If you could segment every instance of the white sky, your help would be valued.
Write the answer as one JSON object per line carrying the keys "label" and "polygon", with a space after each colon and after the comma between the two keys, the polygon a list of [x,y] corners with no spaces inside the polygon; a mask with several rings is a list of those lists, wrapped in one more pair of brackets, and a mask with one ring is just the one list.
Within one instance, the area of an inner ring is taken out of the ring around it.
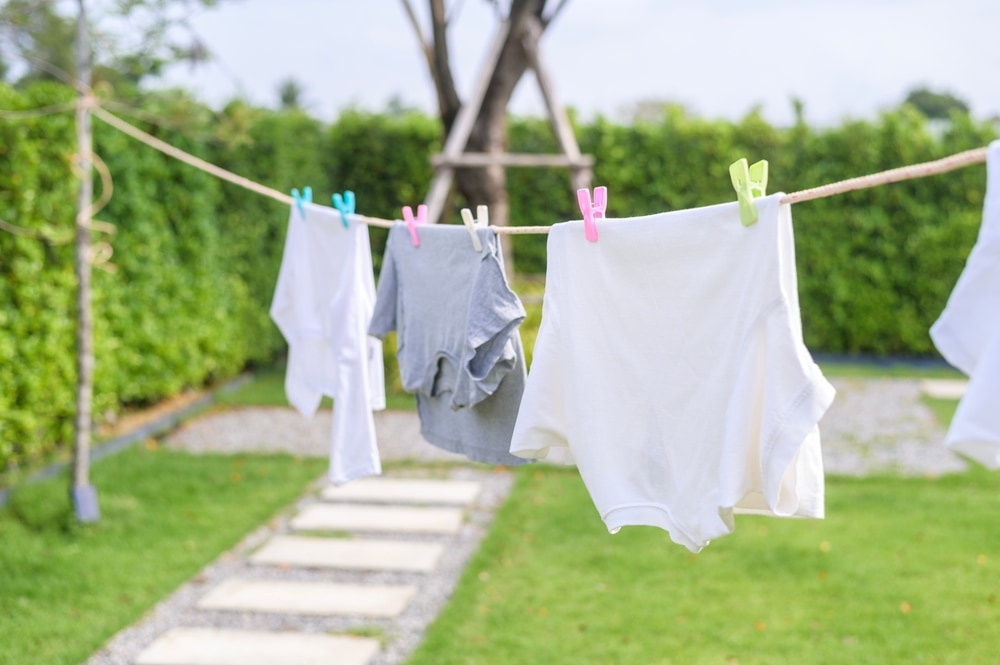
{"label": "white sky", "polygon": [[[782,125],[792,120],[791,97],[802,98],[809,123],[836,124],[845,118],[872,117],[881,109],[898,105],[911,88],[921,85],[953,93],[968,102],[977,118],[1000,114],[1000,0],[634,0],[571,0],[543,37],[542,52],[554,78],[558,97],[588,119],[599,112],[613,119],[636,100],[678,101],[702,116],[737,119],[759,104],[766,118]],[[278,84],[291,76],[303,85],[308,109],[320,118],[331,120],[347,105],[380,111],[393,96],[433,114],[435,107],[432,84],[415,37],[399,0],[228,0],[219,8],[199,13],[192,24],[216,57],[213,63],[194,70],[182,65],[170,71],[165,82],[191,89],[213,106],[239,95],[261,105],[276,106]],[[466,96],[498,24],[491,6],[483,0],[464,0],[449,34],[460,95]],[[523,79],[510,108],[517,114],[541,114],[543,107],[532,77]],[[426,0],[412,0],[424,17],[427,31]]]}

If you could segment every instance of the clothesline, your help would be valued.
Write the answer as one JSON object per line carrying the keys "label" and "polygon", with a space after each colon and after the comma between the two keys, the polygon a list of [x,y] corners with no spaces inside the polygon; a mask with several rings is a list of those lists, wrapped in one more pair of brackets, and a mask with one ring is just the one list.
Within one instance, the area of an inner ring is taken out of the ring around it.
{"label": "clothesline", "polygon": [[[824,185],[784,195],[780,202],[791,204],[828,197],[848,192],[944,173],[974,164],[985,163],[988,148],[982,147],[954,154],[937,160],[906,166]],[[104,109],[92,97],[83,99],[94,115],[106,123],[141,142],[167,155],[225,181],[289,205],[294,203],[294,197],[226,170],[177,148],[143,131]],[[494,227],[495,233],[512,235],[531,234],[547,234],[550,230],[549,226]],[[358,222],[389,229],[400,221],[352,214],[350,218]]]}

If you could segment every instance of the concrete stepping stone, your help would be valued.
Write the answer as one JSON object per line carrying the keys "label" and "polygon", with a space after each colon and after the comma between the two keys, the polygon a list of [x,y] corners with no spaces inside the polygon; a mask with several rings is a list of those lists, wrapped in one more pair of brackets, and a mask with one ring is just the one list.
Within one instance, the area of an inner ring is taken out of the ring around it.
{"label": "concrete stepping stone", "polygon": [[356,505],[352,504],[330,504],[318,503],[307,506],[291,521],[292,528],[299,530],[381,531],[415,533],[456,533],[461,529],[463,517],[462,510],[458,508],[442,508]]}
{"label": "concrete stepping stone", "polygon": [[332,568],[358,570],[388,570],[410,572],[429,572],[434,570],[443,553],[443,545],[439,543],[324,538],[280,535],[274,537],[250,557],[250,561],[256,563],[304,567]]}
{"label": "concrete stepping stone", "polygon": [[372,586],[325,583],[234,579],[224,580],[198,602],[198,608],[211,609],[316,615],[361,615],[369,617],[395,617],[400,615],[416,592],[416,588],[412,586]]}
{"label": "concrete stepping stone", "polygon": [[138,656],[134,665],[366,665],[379,652],[379,643],[376,639],[322,634],[285,632],[279,633],[255,632],[206,628],[174,628],[165,633]]}
{"label": "concrete stepping stone", "polygon": [[356,480],[339,487],[327,487],[322,493],[322,499],[329,501],[351,501],[377,503],[427,504],[454,504],[461,505],[472,503],[481,491],[481,486],[478,482],[422,479],[367,478]]}
{"label": "concrete stepping stone", "polygon": [[933,398],[946,399],[961,399],[965,393],[968,386],[968,380],[964,379],[927,379],[921,381],[920,386],[921,392]]}

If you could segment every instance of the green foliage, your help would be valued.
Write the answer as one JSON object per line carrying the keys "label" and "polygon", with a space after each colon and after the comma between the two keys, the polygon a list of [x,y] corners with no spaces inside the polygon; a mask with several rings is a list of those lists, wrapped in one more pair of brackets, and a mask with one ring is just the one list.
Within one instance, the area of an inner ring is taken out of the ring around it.
{"label": "green foliage", "polygon": [[[793,208],[805,340],[812,349],[839,353],[889,355],[926,355],[935,353],[927,331],[942,309],[974,242],[981,220],[986,171],[979,167],[804,203]],[[689,117],[678,107],[669,107],[659,123],[636,122],[633,126],[616,125],[601,119],[578,130],[582,151],[596,156],[594,183],[609,186],[609,216],[624,217],[708,205],[733,198],[727,166],[740,157],[770,160],[770,191],[789,192],[942,157],[987,143],[998,135],[991,125],[977,125],[967,116],[956,116],[947,132],[938,139],[931,134],[923,117],[908,107],[883,115],[874,122],[859,121],[816,132],[801,124],[783,130],[772,127],[753,112],[738,123]],[[580,217],[563,173],[523,171],[509,173],[512,224],[543,224]],[[518,120],[510,128],[512,151],[550,151],[555,148],[547,125],[539,120]],[[517,270],[530,273],[544,272],[544,236],[518,236],[514,241]]]}
{"label": "green foliage", "polygon": [[[249,364],[271,359],[285,347],[267,314],[282,250],[288,208],[218,181],[95,121],[95,150],[108,165],[115,185],[113,200],[97,217],[115,226],[113,271],[93,270],[95,370],[94,412],[98,421],[129,406],[139,406],[234,375]],[[0,474],[45,460],[71,443],[75,396],[75,282],[72,245],[0,233]],[[287,188],[322,180],[322,125],[298,112],[271,113],[232,106],[218,117],[180,93],[163,93],[143,100],[144,114],[161,119],[157,126],[131,120],[164,140],[251,178]],[[71,114],[0,123],[0,219],[62,242],[73,239],[77,183],[70,166],[76,138]],[[70,90],[47,83],[16,92],[0,86],[0,108],[35,108],[73,99]]]}
{"label": "green foliage", "polygon": [[[187,26],[184,11],[194,6],[214,7],[222,0],[116,0],[112,3],[88,3],[88,27],[92,49],[92,82],[132,90],[143,80],[160,74],[165,66],[172,63],[185,62],[194,65],[203,63],[210,58],[205,46],[195,37],[181,41]],[[41,80],[71,82],[76,75],[77,4],[51,0],[0,0],[0,81],[4,81],[13,68],[3,65],[17,63],[20,75],[15,83],[20,87]],[[115,26],[118,30],[106,30],[107,25]]]}
{"label": "green foliage", "polygon": [[[72,247],[75,193],[71,162],[74,131],[72,116],[62,115],[0,123],[0,219],[24,229],[29,236],[0,232],[0,471],[13,460],[36,460],[52,452],[59,442],[69,440],[73,412],[75,376],[75,282]],[[0,108],[25,109],[62,103],[73,98],[71,93],[61,85],[41,84],[20,95],[0,85]]]}
{"label": "green foliage", "polygon": [[[116,226],[114,272],[94,271],[97,416],[162,398],[276,359],[285,345],[267,313],[283,250],[288,206],[208,177],[96,122],[97,151],[111,167],[115,196],[99,218]],[[804,203],[793,208],[805,342],[815,351],[851,354],[933,356],[928,330],[942,309],[979,231],[986,170],[974,168]],[[609,186],[611,217],[636,216],[733,200],[727,165],[741,156],[770,160],[770,191],[794,191],[981,147],[997,136],[995,127],[958,114],[943,133],[929,131],[925,117],[908,106],[873,119],[816,131],[800,121],[790,128],[773,128],[756,111],[737,122],[696,118],[675,105],[626,127],[601,118],[576,127],[582,151],[596,157],[594,182]],[[70,165],[75,140],[69,114],[0,123],[0,216],[49,240],[0,235],[0,472],[45,458],[70,442],[75,380],[73,256],[64,241],[74,228],[75,184]],[[160,137],[229,170],[282,191],[311,185],[317,202],[328,205],[333,191],[354,190],[359,213],[394,220],[402,206],[420,203],[433,174],[427,157],[441,148],[439,121],[403,108],[387,115],[348,110],[329,126],[296,109],[268,111],[234,101],[216,114],[177,91],[137,98],[144,112],[131,120]],[[559,169],[509,169],[508,186],[512,225],[543,225],[579,217],[567,172]],[[512,152],[552,152],[557,147],[546,121],[514,117],[508,125]],[[49,83],[17,92],[0,87],[0,108],[27,109],[71,100],[72,93]],[[545,273],[545,235],[508,236],[520,274]],[[384,346],[390,394],[399,381],[392,340]],[[377,271],[387,232],[374,227],[369,229]],[[472,204],[455,196],[443,221],[457,221],[457,207]],[[529,350],[537,320],[524,327]]]}
{"label": "green foliage", "polygon": [[919,87],[909,92],[904,103],[911,105],[930,119],[948,119],[954,114],[969,114],[969,107],[967,103],[951,93],[934,91],[925,87]]}
{"label": "green foliage", "polygon": [[[400,219],[402,206],[415,206],[422,202],[433,174],[428,155],[440,150],[441,130],[439,122],[420,113],[408,112],[397,115],[370,114],[358,111],[349,111],[342,114],[326,133],[325,178],[321,181],[337,191],[351,189],[357,197],[357,213],[389,219]],[[370,232],[376,271],[380,269],[381,259],[388,233],[385,229],[371,227]],[[327,193],[322,202],[329,204],[330,199]]]}

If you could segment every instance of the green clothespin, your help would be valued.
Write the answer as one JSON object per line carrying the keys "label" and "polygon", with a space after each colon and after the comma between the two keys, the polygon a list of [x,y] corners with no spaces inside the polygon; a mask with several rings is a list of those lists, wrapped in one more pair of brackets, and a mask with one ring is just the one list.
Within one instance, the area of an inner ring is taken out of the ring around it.
{"label": "green clothespin", "polygon": [[729,169],[733,186],[737,194],[741,221],[744,226],[750,226],[758,220],[758,212],[753,199],[765,196],[768,177],[768,163],[765,159],[749,166],[747,159],[742,158],[732,164]]}

